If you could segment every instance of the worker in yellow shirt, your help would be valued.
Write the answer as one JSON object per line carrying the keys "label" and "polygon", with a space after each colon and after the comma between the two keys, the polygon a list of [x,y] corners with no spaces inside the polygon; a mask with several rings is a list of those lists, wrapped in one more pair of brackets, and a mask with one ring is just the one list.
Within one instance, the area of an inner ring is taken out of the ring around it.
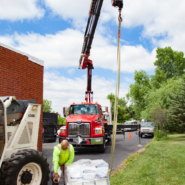
{"label": "worker in yellow shirt", "polygon": [[[67,140],[63,140],[61,143],[54,147],[53,154],[53,175],[52,175],[54,179],[53,180],[53,184],[57,184],[58,180],[60,177],[60,176],[58,173],[59,168],[63,173],[64,176],[64,165],[69,163],[73,162],[74,156],[74,149],[72,145],[68,143],[68,141]],[[56,183],[54,183],[55,181]]]}

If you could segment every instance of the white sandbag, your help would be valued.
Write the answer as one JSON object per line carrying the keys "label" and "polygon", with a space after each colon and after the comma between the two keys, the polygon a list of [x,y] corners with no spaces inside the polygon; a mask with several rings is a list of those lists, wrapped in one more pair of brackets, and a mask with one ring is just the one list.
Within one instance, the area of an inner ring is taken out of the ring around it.
{"label": "white sandbag", "polygon": [[84,185],[84,183],[82,182],[77,182],[73,181],[75,182],[69,182],[67,183],[65,182],[66,185]]}
{"label": "white sandbag", "polygon": [[83,181],[83,175],[81,166],[77,164],[73,163],[72,163],[68,165],[66,165],[65,171],[65,175],[67,179],[66,180],[67,182],[76,181],[78,180],[79,182],[80,180]]}
{"label": "white sandbag", "polygon": [[109,180],[107,179],[98,179],[96,180],[95,181],[95,185],[108,185],[109,184]]}
{"label": "white sandbag", "polygon": [[82,159],[70,164],[66,164],[65,169],[65,183],[68,185],[110,185],[108,173],[109,170],[108,165],[104,160],[99,159],[99,160]]}
{"label": "white sandbag", "polygon": [[82,173],[85,181],[94,181],[96,174],[97,168],[93,166],[88,167],[86,166],[82,168],[83,170],[83,172]]}
{"label": "white sandbag", "polygon": [[81,159],[75,162],[75,163],[80,165],[83,166],[91,166],[92,165],[92,161],[89,159]]}
{"label": "white sandbag", "polygon": [[97,159],[99,160],[92,160],[91,162],[92,166],[103,167],[108,167],[108,163],[107,163],[103,160],[101,159]]}
{"label": "white sandbag", "polygon": [[95,181],[84,181],[84,184],[82,185],[95,185]]}
{"label": "white sandbag", "polygon": [[97,170],[96,174],[95,179],[104,179],[108,177],[108,168],[106,167],[98,167]]}

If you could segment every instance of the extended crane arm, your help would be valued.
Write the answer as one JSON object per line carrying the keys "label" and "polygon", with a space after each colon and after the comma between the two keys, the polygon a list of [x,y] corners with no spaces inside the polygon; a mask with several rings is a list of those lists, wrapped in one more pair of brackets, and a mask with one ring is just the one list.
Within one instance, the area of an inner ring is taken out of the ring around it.
{"label": "extended crane arm", "polygon": [[104,0],[92,0],[90,8],[89,16],[87,24],[86,29],[84,36],[84,40],[82,48],[82,54],[80,58],[79,68],[81,69],[85,69],[87,67],[88,63],[87,61],[90,54],[90,51],[96,28],[100,14],[100,13],[102,6]]}
{"label": "extended crane arm", "polygon": [[[79,69],[88,69],[87,72],[87,88],[85,100],[90,103],[93,101],[92,96],[91,96],[93,92],[91,91],[92,73],[92,69],[94,69],[93,64],[93,63],[89,58],[91,47],[93,40],[96,28],[100,14],[102,6],[104,0],[92,0],[90,8],[88,21],[87,23],[86,30],[84,36],[84,40],[82,48],[82,52],[79,63]],[[112,6],[117,7],[119,7],[119,10],[120,12],[123,7],[123,0],[112,0]]]}

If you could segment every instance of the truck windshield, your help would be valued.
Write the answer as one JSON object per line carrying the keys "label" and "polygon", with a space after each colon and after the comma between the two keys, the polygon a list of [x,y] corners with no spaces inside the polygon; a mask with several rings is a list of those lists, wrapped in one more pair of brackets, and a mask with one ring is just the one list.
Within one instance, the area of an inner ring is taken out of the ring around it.
{"label": "truck windshield", "polygon": [[91,105],[86,104],[82,105],[71,105],[69,112],[69,115],[99,115],[99,106],[97,105]]}
{"label": "truck windshield", "polygon": [[141,125],[141,127],[154,127],[154,123],[144,122],[142,122]]}

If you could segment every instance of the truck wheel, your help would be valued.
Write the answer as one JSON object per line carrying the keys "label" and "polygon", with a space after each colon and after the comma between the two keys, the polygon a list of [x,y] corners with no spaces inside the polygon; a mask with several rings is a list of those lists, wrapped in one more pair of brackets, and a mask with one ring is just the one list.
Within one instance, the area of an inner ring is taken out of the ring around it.
{"label": "truck wheel", "polygon": [[35,150],[28,149],[26,150],[21,150],[16,153],[13,153],[10,158],[5,161],[2,165],[0,173],[0,178],[1,176],[0,183],[1,181],[3,185],[20,185],[24,184],[35,185],[46,185],[49,179],[49,172],[50,174],[49,165],[46,157],[44,157],[42,153]]}
{"label": "truck wheel", "polygon": [[110,134],[108,139],[107,137],[107,143],[110,143],[112,139]]}
{"label": "truck wheel", "polygon": [[44,138],[44,143],[48,143],[49,142],[47,138],[45,136]]}
{"label": "truck wheel", "polygon": [[103,144],[102,145],[98,145],[97,147],[99,152],[102,153],[106,152],[105,151],[105,138],[103,138]]}
{"label": "truck wheel", "polygon": [[107,141],[107,143],[110,143],[111,142],[111,138],[108,138]]}
{"label": "truck wheel", "polygon": [[45,140],[44,135],[43,133],[42,140],[44,144],[45,142]]}

